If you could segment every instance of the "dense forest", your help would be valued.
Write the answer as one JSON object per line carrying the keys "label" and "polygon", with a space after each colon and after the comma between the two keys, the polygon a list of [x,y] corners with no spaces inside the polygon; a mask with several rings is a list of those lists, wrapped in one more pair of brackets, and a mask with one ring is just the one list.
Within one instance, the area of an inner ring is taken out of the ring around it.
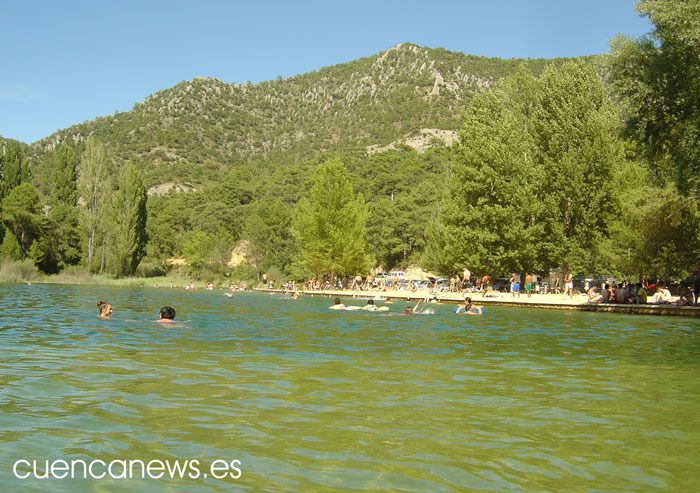
{"label": "dense forest", "polygon": [[[181,275],[211,279],[251,279],[268,270],[299,279],[312,275],[347,275],[416,264],[446,275],[464,269],[496,275],[516,270],[543,273],[559,267],[578,273],[602,273],[633,277],[684,277],[700,251],[699,176],[700,166],[700,28],[686,20],[700,18],[700,1],[645,0],[636,6],[656,28],[643,39],[612,39],[610,55],[569,60],[498,60],[403,44],[374,56],[284,80],[234,86],[214,79],[195,79],[157,93],[127,112],[76,125],[30,145],[7,140],[0,141],[1,256],[5,273],[10,265],[25,278],[37,272],[88,271],[117,277],[165,275],[177,268]],[[233,253],[243,254],[244,263],[230,264]]]}

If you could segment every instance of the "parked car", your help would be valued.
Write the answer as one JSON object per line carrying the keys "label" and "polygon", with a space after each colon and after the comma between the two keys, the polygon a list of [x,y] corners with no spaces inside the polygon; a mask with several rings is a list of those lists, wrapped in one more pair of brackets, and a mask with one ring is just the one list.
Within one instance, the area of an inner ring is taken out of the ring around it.
{"label": "parked car", "polygon": [[417,288],[415,289],[427,289],[428,287],[429,281],[427,280],[414,280],[410,282]]}
{"label": "parked car", "polygon": [[440,292],[447,291],[450,289],[450,280],[446,278],[437,278],[435,281],[435,289]]}
{"label": "parked car", "polygon": [[509,278],[501,277],[494,280],[492,284],[493,291],[506,292],[510,292],[510,282]]}

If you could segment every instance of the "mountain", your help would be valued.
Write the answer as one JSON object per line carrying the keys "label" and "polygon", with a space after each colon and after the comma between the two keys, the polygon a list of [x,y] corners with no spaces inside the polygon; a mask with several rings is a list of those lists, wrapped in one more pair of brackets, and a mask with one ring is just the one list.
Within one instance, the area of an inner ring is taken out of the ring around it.
{"label": "mountain", "polygon": [[[541,72],[547,63],[561,63],[565,60],[508,60],[480,57],[404,43],[376,55],[290,78],[253,84],[229,84],[213,78],[197,78],[156,93],[126,112],[100,118],[66,128],[32,145],[39,157],[63,142],[79,145],[90,133],[96,135],[105,145],[116,166],[131,160],[143,171],[149,187],[184,183],[196,187],[208,184],[234,165],[253,162],[276,166],[307,160],[327,152],[358,153],[375,152],[417,139],[425,144],[437,141],[459,127],[462,114],[474,94],[491,86],[499,79],[514,72],[519,65],[525,64],[535,73]],[[36,166],[43,166],[38,158]]]}

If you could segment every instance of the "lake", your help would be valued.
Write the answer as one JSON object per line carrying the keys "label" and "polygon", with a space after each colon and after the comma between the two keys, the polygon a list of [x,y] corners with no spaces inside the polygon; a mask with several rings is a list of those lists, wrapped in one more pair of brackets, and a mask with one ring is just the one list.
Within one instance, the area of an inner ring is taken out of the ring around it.
{"label": "lake", "polygon": [[[328,298],[289,298],[256,293],[191,292],[164,288],[141,289],[83,286],[0,284],[0,491],[41,492],[405,491],[410,492],[497,491],[700,491],[700,322],[694,319],[489,307],[485,316],[453,316],[451,305],[435,305],[433,315],[400,316],[407,303],[395,302],[388,313],[330,311]],[[138,461],[190,461],[184,478],[141,479]],[[176,308],[178,325],[157,324],[158,308],[167,304]],[[105,299],[115,306],[112,320],[98,320],[96,302]],[[139,472],[130,479],[122,479],[126,460]],[[49,464],[58,474],[43,480],[33,476],[40,476]],[[71,462],[75,479],[67,478],[61,461]],[[88,478],[81,464],[96,465]]]}

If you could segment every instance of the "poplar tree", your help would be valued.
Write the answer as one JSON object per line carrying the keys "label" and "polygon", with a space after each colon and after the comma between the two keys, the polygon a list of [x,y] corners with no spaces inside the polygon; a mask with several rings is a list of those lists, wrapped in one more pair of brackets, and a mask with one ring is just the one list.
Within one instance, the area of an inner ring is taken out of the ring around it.
{"label": "poplar tree", "polygon": [[623,98],[628,131],[638,144],[649,164],[658,185],[663,185],[667,181],[674,181],[679,191],[685,194],[696,193],[695,199],[700,203],[700,0],[640,0],[637,5],[638,12],[646,17],[655,27],[649,35],[634,40],[619,36],[611,43],[612,55],[610,60],[611,80],[616,91]]}
{"label": "poplar tree", "polygon": [[83,207],[83,225],[87,254],[86,263],[91,270],[95,270],[95,254],[101,234],[104,230],[103,225],[105,218],[105,207],[109,189],[107,169],[107,159],[103,146],[92,136],[86,140],[86,146],[81,158],[78,179],[78,189]]}
{"label": "poplar tree", "polygon": [[565,270],[598,272],[606,266],[599,265],[601,240],[609,234],[609,227],[618,209],[616,178],[625,160],[620,136],[621,130],[617,113],[600,78],[591,65],[584,62],[569,62],[560,67],[548,67],[539,80],[539,97],[533,113],[531,132],[537,144],[537,164],[542,167],[541,196],[544,214],[540,218],[545,230],[538,240],[538,254],[546,267],[561,267]]}
{"label": "poplar tree", "polygon": [[8,195],[10,191],[24,182],[29,181],[29,172],[22,147],[19,143],[11,141],[5,141],[0,150],[0,200]]}
{"label": "poplar tree", "polygon": [[461,133],[461,144],[452,160],[448,185],[450,194],[441,212],[444,229],[441,240],[445,243],[444,258],[434,263],[447,265],[451,271],[461,271],[466,265],[473,271],[496,273],[533,268],[535,263],[535,242],[541,234],[541,226],[536,219],[541,215],[540,202],[541,169],[536,160],[536,142],[530,131],[530,119],[533,105],[537,99],[536,80],[528,73],[521,69],[514,78],[506,79],[494,89],[476,96],[466,116]]}
{"label": "poplar tree", "polygon": [[492,90],[475,97],[467,114],[461,135],[462,141],[453,159],[449,184],[450,192],[442,211],[444,227],[445,261],[453,271],[465,266],[497,275],[513,270],[545,271],[556,266],[578,272],[601,268],[599,250],[616,210],[615,176],[624,161],[616,114],[600,79],[591,66],[583,62],[571,62],[559,67],[549,66],[538,80],[522,70]]}
{"label": "poplar tree", "polygon": [[367,207],[361,194],[355,195],[343,164],[339,159],[331,159],[320,166],[313,176],[311,189],[307,198],[302,199],[298,204],[294,225],[294,234],[299,246],[299,262],[306,272],[319,275],[346,276],[367,272],[374,262],[369,254],[366,236]]}
{"label": "poplar tree", "polygon": [[112,251],[113,267],[114,273],[119,276],[133,275],[146,252],[147,236],[146,232],[147,214],[147,194],[142,176],[132,164],[127,164],[122,169],[117,180],[117,189],[113,197],[111,205],[112,228],[110,246]]}

